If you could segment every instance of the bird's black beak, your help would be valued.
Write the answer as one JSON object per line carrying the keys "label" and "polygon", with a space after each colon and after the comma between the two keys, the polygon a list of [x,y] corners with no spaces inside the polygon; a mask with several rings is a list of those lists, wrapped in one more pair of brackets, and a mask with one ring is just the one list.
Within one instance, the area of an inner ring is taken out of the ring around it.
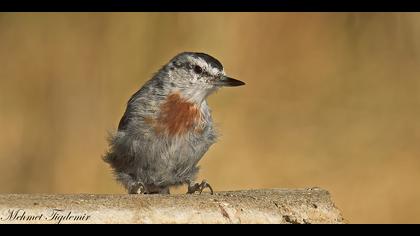
{"label": "bird's black beak", "polygon": [[240,86],[245,85],[245,83],[239,80],[234,79],[226,76],[222,76],[216,83],[216,85],[223,86],[232,87],[236,86]]}

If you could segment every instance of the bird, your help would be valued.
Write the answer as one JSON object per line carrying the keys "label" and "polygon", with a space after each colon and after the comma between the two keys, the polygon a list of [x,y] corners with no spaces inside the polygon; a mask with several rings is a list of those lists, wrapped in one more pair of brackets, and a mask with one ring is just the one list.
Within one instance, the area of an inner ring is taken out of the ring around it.
{"label": "bird", "polygon": [[218,132],[214,126],[209,106],[207,100],[208,96],[223,87],[231,87],[245,85],[242,81],[227,76],[220,61],[214,57],[202,52],[183,52],[178,54],[160,69],[136,92],[129,99],[124,113],[120,121],[116,132],[110,132],[108,139],[109,148],[102,157],[104,161],[110,165],[116,180],[127,190],[128,194],[170,194],[170,187],[188,185],[187,194],[201,193],[207,187],[213,195],[213,189],[207,181],[195,182],[199,169],[198,163],[211,146],[217,141]]}

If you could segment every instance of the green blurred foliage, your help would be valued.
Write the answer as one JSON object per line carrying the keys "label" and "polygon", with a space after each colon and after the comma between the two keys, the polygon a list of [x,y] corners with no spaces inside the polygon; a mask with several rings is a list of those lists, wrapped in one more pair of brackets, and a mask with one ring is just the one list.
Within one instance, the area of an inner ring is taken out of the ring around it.
{"label": "green blurred foliage", "polygon": [[[107,165],[100,160],[107,148],[106,133],[115,129],[124,110],[126,101],[151,75],[176,54],[183,51],[200,51],[208,53],[221,60],[228,74],[247,83],[244,87],[224,89],[209,98],[209,102],[222,136],[201,161],[201,178],[205,178],[218,190],[285,187],[289,188],[318,186],[329,190],[348,221],[381,223],[420,222],[420,190],[418,186],[420,179],[420,14],[374,13],[155,13],[0,13],[0,144],[0,193],[123,193],[123,189],[115,183]],[[186,189],[176,189],[177,194]]]}

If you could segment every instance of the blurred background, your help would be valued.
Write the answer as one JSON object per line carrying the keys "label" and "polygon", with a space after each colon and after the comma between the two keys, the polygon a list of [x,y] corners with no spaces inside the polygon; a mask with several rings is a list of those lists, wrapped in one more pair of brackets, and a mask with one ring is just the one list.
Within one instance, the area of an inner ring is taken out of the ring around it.
{"label": "blurred background", "polygon": [[[420,223],[420,79],[420,14],[364,13],[178,13],[74,13],[0,13],[0,193],[125,193],[114,180],[110,169],[100,158],[107,149],[107,132],[115,130],[124,111],[127,100],[147,79],[173,56],[182,51],[202,51],[214,56],[223,63],[228,74],[247,83],[244,87],[223,89],[208,99],[222,136],[200,162],[202,169],[199,179],[206,178],[218,191],[252,188],[298,188],[318,186],[327,189],[347,220],[352,223]],[[187,190],[183,188],[174,192],[181,193]]]}

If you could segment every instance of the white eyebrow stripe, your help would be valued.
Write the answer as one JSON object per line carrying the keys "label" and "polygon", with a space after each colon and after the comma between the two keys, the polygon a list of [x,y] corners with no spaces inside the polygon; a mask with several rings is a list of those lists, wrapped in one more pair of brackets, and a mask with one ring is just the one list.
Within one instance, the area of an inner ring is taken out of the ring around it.
{"label": "white eyebrow stripe", "polygon": [[194,59],[195,63],[204,69],[207,69],[207,72],[210,68],[210,67],[204,60],[200,58],[201,59]]}
{"label": "white eyebrow stripe", "polygon": [[198,58],[190,57],[190,60],[194,63],[199,66],[212,75],[215,76],[219,75],[220,73],[224,74],[224,71],[221,71],[217,68],[215,68],[210,65],[204,60],[202,58]]}

